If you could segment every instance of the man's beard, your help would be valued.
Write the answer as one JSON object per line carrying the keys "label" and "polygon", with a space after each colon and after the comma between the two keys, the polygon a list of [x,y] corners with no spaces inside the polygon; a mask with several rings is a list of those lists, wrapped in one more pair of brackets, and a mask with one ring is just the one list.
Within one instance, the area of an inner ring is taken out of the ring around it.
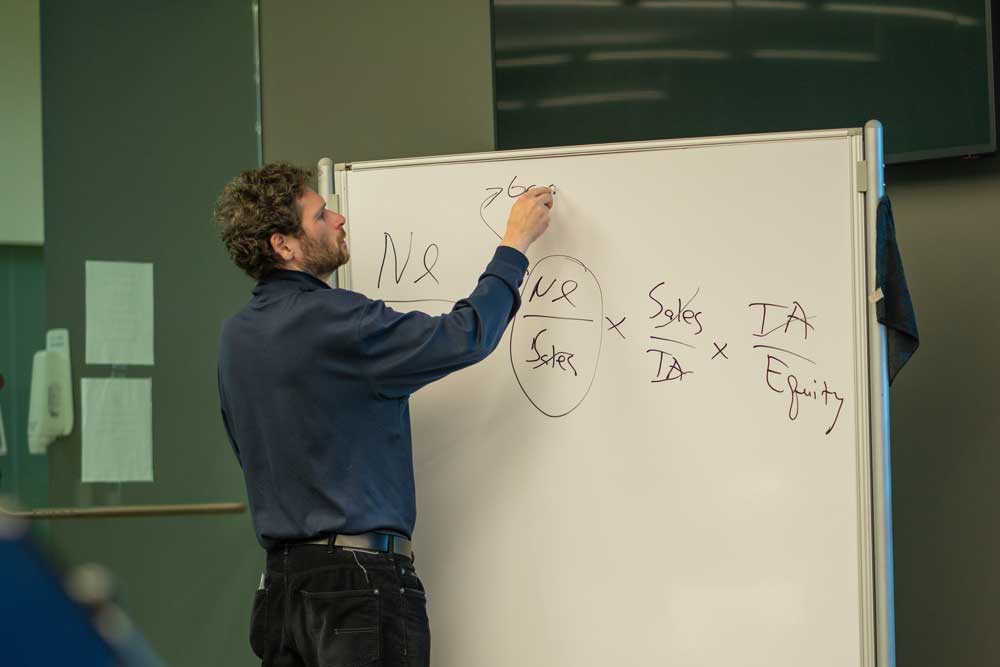
{"label": "man's beard", "polygon": [[339,242],[332,246],[322,244],[304,235],[301,238],[301,245],[304,256],[301,262],[303,269],[308,273],[314,276],[328,276],[349,260],[349,250],[345,243]]}

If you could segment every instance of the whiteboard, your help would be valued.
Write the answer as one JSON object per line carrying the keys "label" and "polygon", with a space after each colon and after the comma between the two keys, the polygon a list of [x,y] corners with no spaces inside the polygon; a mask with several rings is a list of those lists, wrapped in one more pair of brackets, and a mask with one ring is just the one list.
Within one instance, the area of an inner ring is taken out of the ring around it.
{"label": "whiteboard", "polygon": [[530,269],[522,287],[522,308],[489,359],[421,390],[411,398],[418,507],[415,562],[428,590],[435,666],[632,665],[837,666],[874,664],[872,542],[865,202],[864,139],[859,129],[519,151],[338,165],[337,186],[353,255],[339,283],[401,309],[441,313],[468,294],[494,251],[514,197],[532,184],[556,187],[551,229],[529,251]]}

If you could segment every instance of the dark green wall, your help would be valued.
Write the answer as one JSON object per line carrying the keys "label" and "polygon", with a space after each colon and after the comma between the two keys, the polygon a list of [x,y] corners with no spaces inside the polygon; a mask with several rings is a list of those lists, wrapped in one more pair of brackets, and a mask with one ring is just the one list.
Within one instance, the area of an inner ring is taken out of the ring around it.
{"label": "dark green wall", "polygon": [[[187,2],[50,0],[41,6],[46,235],[46,326],[69,328],[74,346],[73,375],[78,416],[80,377],[108,377],[110,367],[85,365],[84,261],[90,259],[154,263],[155,367],[129,367],[129,376],[153,378],[154,483],[80,484],[80,421],[71,437],[58,441],[50,451],[50,503],[55,506],[102,504],[185,503],[245,500],[242,478],[221,425],[216,390],[216,342],[222,318],[246,301],[251,283],[231,265],[212,227],[211,215],[215,198],[228,178],[258,163],[257,94],[254,66],[254,26],[250,0]],[[210,517],[85,520],[51,522],[54,551],[69,563],[96,561],[106,564],[120,578],[129,612],[154,646],[172,665],[233,665],[254,663],[246,641],[250,604],[263,560],[246,514]]]}
{"label": "dark green wall", "polygon": [[0,457],[0,496],[6,496],[25,508],[45,506],[48,493],[48,457],[28,454],[27,429],[32,366],[34,353],[45,348],[45,279],[42,248],[37,246],[0,246],[0,372],[5,378],[6,385],[0,392],[0,402],[9,453]]}

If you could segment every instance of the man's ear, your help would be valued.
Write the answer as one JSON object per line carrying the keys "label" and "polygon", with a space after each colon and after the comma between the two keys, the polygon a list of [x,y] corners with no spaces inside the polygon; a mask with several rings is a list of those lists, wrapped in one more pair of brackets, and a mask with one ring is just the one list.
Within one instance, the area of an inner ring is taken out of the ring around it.
{"label": "man's ear", "polygon": [[269,238],[270,244],[274,252],[283,260],[287,262],[293,259],[294,253],[287,243],[285,235],[276,232]]}

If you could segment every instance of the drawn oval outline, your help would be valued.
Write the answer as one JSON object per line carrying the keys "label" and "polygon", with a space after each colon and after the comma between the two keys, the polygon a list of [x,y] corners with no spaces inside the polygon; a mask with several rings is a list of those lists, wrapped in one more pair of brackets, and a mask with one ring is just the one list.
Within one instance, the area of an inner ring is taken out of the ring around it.
{"label": "drawn oval outline", "polygon": [[572,412],[581,405],[588,395],[596,378],[597,369],[603,344],[604,324],[604,311],[603,292],[596,276],[583,262],[576,258],[568,255],[554,254],[539,259],[525,277],[522,289],[522,297],[530,286],[530,279],[547,260],[554,259],[566,260],[578,265],[592,280],[597,293],[599,304],[597,319],[598,332],[596,350],[590,378],[585,389],[578,400],[566,411],[555,413],[543,409],[527,390],[518,373],[518,366],[514,356],[518,319],[516,315],[511,327],[509,350],[512,370],[521,390],[532,405],[540,412],[549,417],[555,418],[562,417]]}

